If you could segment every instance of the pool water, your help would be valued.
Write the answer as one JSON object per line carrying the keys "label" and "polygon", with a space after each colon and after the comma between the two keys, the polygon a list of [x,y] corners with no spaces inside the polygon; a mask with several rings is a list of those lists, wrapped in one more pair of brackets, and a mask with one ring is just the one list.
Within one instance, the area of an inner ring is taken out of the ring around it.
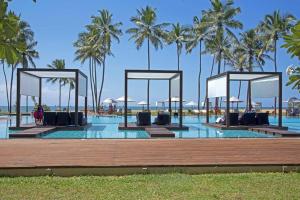
{"label": "pool water", "polygon": [[[78,139],[89,139],[93,138],[102,139],[106,138],[109,139],[118,139],[122,138],[124,139],[128,138],[141,139],[149,138],[148,134],[144,131],[126,131],[118,130],[118,124],[124,121],[123,117],[119,116],[113,117],[89,117],[88,122],[92,124],[92,126],[83,131],[57,131],[42,135],[42,138],[55,138]],[[189,127],[189,131],[174,131],[176,138],[264,138],[275,137],[270,135],[250,131],[240,130],[221,130],[205,126],[200,123],[205,121],[205,116],[184,116],[183,121],[184,125]],[[12,117],[6,120],[0,118],[0,138],[4,139],[8,138],[8,135],[13,131],[9,131],[7,127],[15,125],[15,119],[16,118]],[[299,132],[300,135],[300,118],[296,117],[283,117],[283,125],[289,127],[289,130]],[[22,123],[28,123],[33,122],[33,119],[30,117],[22,117]],[[276,124],[278,119],[274,117],[270,117],[270,124]],[[135,122],[136,118],[133,116],[128,117],[128,122]],[[171,120],[175,123],[178,122],[178,117]],[[211,121],[215,121],[215,117],[211,117]]]}

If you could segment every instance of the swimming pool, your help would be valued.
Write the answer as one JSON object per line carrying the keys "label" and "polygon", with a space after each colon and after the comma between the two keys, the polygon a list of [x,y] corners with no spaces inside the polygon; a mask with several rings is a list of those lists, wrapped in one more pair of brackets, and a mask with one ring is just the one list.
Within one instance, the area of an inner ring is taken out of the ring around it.
{"label": "swimming pool", "polygon": [[[124,121],[123,117],[119,116],[113,117],[89,117],[87,122],[92,123],[92,126],[83,131],[57,131],[46,134],[41,137],[44,138],[57,138],[80,139],[88,139],[95,138],[102,139],[106,138],[112,139],[129,138],[140,139],[149,138],[148,134],[144,131],[124,131],[118,130],[118,124]],[[205,121],[205,116],[184,116],[183,119],[183,124],[189,127],[189,131],[175,131],[175,138],[263,138],[272,137],[274,136],[254,132],[250,131],[234,130],[221,130],[205,126],[200,123]],[[283,117],[283,125],[289,127],[289,130],[295,131],[300,133],[300,117]],[[15,124],[15,119],[16,118],[12,117],[8,120],[2,119],[0,121],[0,138],[5,139],[11,131],[6,128]],[[30,117],[23,117],[22,122],[30,123],[34,120]],[[270,117],[270,124],[276,124],[278,118]],[[136,118],[132,116],[128,118],[128,122],[135,122]],[[179,118],[175,118],[171,120],[176,123]],[[216,118],[212,117],[211,119],[212,121]]]}

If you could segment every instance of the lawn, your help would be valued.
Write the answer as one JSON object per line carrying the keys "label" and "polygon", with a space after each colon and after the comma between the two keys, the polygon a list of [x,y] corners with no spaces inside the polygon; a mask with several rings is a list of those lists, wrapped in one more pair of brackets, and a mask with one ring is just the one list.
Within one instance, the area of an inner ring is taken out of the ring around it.
{"label": "lawn", "polygon": [[9,199],[107,199],[105,200],[113,199],[187,199],[300,199],[300,173],[245,173],[243,174],[214,174],[196,175],[176,174],[154,175],[109,176],[71,177],[70,178],[58,177],[22,177],[12,178],[4,177],[0,178],[0,199],[8,200]]}

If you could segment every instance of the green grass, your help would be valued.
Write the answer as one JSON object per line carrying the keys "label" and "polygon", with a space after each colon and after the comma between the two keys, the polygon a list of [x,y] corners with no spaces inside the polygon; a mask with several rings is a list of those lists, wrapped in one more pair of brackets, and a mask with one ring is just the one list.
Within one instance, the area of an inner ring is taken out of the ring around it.
{"label": "green grass", "polygon": [[216,174],[196,175],[176,174],[154,175],[113,176],[85,177],[72,177],[68,178],[60,177],[22,177],[12,178],[4,177],[0,178],[0,199],[44,199],[103,199],[107,200],[112,199],[175,199],[268,199],[300,199],[300,173],[245,173],[243,174]]}

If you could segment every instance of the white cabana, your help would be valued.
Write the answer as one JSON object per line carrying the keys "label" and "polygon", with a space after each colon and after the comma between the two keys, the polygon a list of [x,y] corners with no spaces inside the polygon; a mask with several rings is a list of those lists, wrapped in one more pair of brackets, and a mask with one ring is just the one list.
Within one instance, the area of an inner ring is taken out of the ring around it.
{"label": "white cabana", "polygon": [[[278,105],[279,111],[278,126],[281,127],[282,125],[282,72],[237,72],[230,71],[214,76],[207,78],[206,91],[207,100],[205,101],[209,102],[210,98],[226,97],[226,115],[229,116],[230,103],[230,81],[245,81],[249,83],[250,90],[249,92],[250,94],[246,102],[251,102],[251,98],[271,98],[278,97]],[[206,122],[209,123],[209,107],[207,103],[206,110],[207,108],[206,117]],[[226,126],[229,127],[229,117],[226,117]],[[251,103],[249,103],[249,111],[251,107]]]}

